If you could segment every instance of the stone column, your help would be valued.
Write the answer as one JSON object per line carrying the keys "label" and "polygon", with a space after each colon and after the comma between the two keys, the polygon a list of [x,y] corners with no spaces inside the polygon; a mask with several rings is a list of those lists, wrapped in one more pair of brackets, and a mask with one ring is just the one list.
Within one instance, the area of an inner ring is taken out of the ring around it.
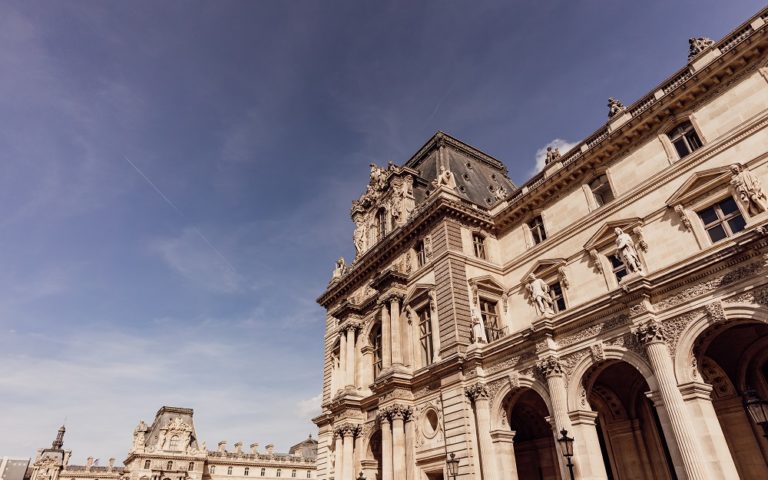
{"label": "stone column", "polygon": [[402,350],[402,327],[400,315],[400,297],[397,295],[390,295],[391,329],[391,345],[392,365],[403,365]]}
{"label": "stone column", "polygon": [[497,468],[500,473],[499,478],[504,479],[518,479],[514,447],[514,440],[515,432],[510,430],[496,430],[489,433],[495,448],[495,452],[497,459]]}
{"label": "stone column", "polygon": [[[574,438],[574,448],[580,440],[573,437],[572,426],[568,415],[567,398],[567,391],[565,381],[565,376],[562,364],[556,357],[551,356],[537,363],[537,366],[546,379],[552,408],[551,416],[554,420],[554,432],[555,440],[560,437],[560,432],[564,429],[568,431],[570,436]],[[561,476],[566,479],[569,475],[564,458],[560,455],[557,456],[561,471]],[[575,464],[574,471],[579,474],[579,466]]]}
{"label": "stone column", "polygon": [[569,435],[580,441],[574,441],[574,455],[573,464],[578,465],[579,477],[580,480],[604,480],[608,478],[599,442],[596,424],[597,412],[586,410],[579,410],[569,414],[572,425],[573,433]]}
{"label": "stone column", "polygon": [[406,480],[415,480],[418,478],[416,468],[414,456],[415,450],[415,426],[414,424],[412,410],[408,409],[405,418],[405,445],[406,453],[405,458],[406,470]]}
{"label": "stone column", "polygon": [[696,430],[689,417],[688,412],[676,382],[673,363],[668,349],[660,323],[652,320],[635,327],[634,332],[639,340],[644,345],[654,374],[658,383],[661,396],[666,407],[676,442],[679,448],[685,470],[689,480],[702,480],[710,478],[704,466],[700,447],[696,438]]}
{"label": "stone column", "polygon": [[379,418],[381,430],[382,444],[382,467],[382,480],[394,480],[393,475],[393,456],[392,433],[388,412],[381,412]]}
{"label": "stone column", "polygon": [[355,367],[356,365],[355,348],[356,327],[352,325],[349,325],[346,331],[346,348],[345,385],[353,387],[355,386]]}
{"label": "stone column", "polygon": [[343,458],[342,479],[354,479],[354,474],[353,470],[354,464],[354,449],[353,451],[355,433],[356,429],[352,426],[344,426],[342,430],[343,440]]}
{"label": "stone column", "polygon": [[335,443],[334,454],[335,458],[334,475],[335,479],[342,479],[343,449],[343,439],[341,429],[337,429],[334,433],[335,439]]}
{"label": "stone column", "polygon": [[435,362],[439,361],[440,343],[440,334],[439,323],[437,315],[437,309],[436,294],[433,288],[430,292],[430,300],[429,304],[430,312],[430,319],[432,332],[433,350],[433,357],[432,361]]}
{"label": "stone column", "polygon": [[339,365],[340,363],[339,371],[336,379],[337,383],[337,390],[345,388],[346,382],[347,358],[347,340],[346,329],[344,329],[339,332],[340,342],[340,360]]}
{"label": "stone column", "polygon": [[392,336],[391,331],[391,319],[386,300],[381,305],[382,339],[382,371],[391,366],[392,362],[391,345],[391,340]]}
{"label": "stone column", "polygon": [[474,404],[475,422],[478,444],[479,448],[483,480],[496,480],[497,476],[495,454],[490,432],[490,421],[489,392],[484,384],[478,383],[465,388],[465,393]]}
{"label": "stone column", "polygon": [[404,421],[407,410],[401,406],[394,406],[391,411],[392,427],[392,449],[393,469],[394,479],[399,480],[403,480],[406,478],[405,447],[405,440]]}

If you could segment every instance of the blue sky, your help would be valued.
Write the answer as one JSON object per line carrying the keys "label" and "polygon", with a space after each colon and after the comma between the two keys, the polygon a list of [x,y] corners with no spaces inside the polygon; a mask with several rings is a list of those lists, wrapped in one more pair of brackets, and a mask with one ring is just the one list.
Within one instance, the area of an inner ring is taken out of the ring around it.
{"label": "blue sky", "polygon": [[759,1],[546,2],[424,1],[41,2],[25,0],[0,2],[0,383],[0,455],[28,456],[49,443],[66,417],[72,459],[125,457],[138,419],[150,420],[161,405],[195,407],[198,436],[211,447],[220,440],[274,443],[281,452],[315,429],[308,420],[318,409],[322,364],[323,310],[313,302],[327,284],[336,257],[352,255],[350,204],[365,188],[370,162],[403,162],[437,130],[443,130],[504,161],[518,185],[535,170],[537,152],[557,138],[564,145],[582,139],[605,122],[609,95],[631,103],[685,63],[689,36],[721,37],[763,6]]}

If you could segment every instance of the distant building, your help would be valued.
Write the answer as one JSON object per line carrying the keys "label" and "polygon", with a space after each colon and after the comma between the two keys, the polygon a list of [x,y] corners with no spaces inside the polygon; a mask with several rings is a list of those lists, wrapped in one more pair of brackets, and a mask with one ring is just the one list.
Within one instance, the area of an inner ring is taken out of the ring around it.
{"label": "distant building", "polygon": [[[572,461],[576,480],[768,479],[768,445],[758,413],[768,398],[768,8],[764,9],[718,41],[691,38],[688,62],[630,106],[610,98],[607,122],[569,151],[548,150],[543,170],[520,186],[512,185],[503,162],[444,133],[437,133],[408,160],[381,168],[374,165],[363,195],[352,203],[356,257],[350,264],[339,258],[328,288],[317,301],[327,309],[322,414],[313,420],[319,426],[318,478],[352,480],[362,471],[368,480],[558,480],[572,478],[558,441],[564,429],[574,439]],[[458,476],[447,475],[447,462],[454,459]],[[681,58],[688,49],[678,44]]]}
{"label": "distant building", "polygon": [[[133,432],[133,442],[123,467],[116,467],[114,458],[110,458],[107,466],[99,466],[97,460],[89,457],[86,465],[69,465],[71,451],[63,449],[65,427],[61,427],[51,448],[39,450],[28,476],[30,480],[248,480],[252,477],[267,480],[287,478],[314,478],[317,441],[311,438],[293,446],[288,454],[275,453],[271,444],[267,444],[264,452],[258,452],[258,444],[252,443],[247,452],[243,451],[241,442],[234,443],[234,451],[227,451],[226,442],[219,442],[216,451],[207,450],[205,442],[199,444],[193,421],[193,409],[164,406],[158,411],[152,424],[148,425],[142,420]],[[20,480],[15,477],[7,480]]]}
{"label": "distant building", "polygon": [[0,457],[0,480],[23,480],[30,461],[29,458]]}

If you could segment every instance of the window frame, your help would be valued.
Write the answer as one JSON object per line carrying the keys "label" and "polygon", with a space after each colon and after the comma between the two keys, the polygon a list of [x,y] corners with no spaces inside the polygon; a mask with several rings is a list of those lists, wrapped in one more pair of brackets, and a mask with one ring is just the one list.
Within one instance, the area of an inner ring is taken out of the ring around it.
{"label": "window frame", "polygon": [[[710,245],[718,244],[734,237],[748,228],[748,221],[750,217],[746,215],[740,203],[731,193],[711,202],[706,206],[701,207],[694,210],[699,224],[704,232],[706,240],[708,240]],[[702,217],[701,212],[712,208],[717,218],[717,222],[706,224]],[[729,200],[734,203],[736,210],[731,214],[725,215],[722,210],[721,205]],[[725,234],[724,237],[718,240],[713,240],[709,231],[719,225]],[[744,225],[740,230],[733,232],[729,221],[740,217]]]}
{"label": "window frame", "polygon": [[369,341],[372,350],[373,366],[373,378],[375,379],[381,372],[383,368],[383,348],[382,329],[382,325],[380,321],[376,321],[369,334]]}
{"label": "window frame", "polygon": [[417,268],[420,268],[424,266],[428,263],[428,260],[426,252],[426,248],[424,239],[418,239],[414,246],[415,254],[416,258]]}
{"label": "window frame", "polygon": [[[617,197],[616,190],[612,183],[608,170],[607,169],[602,171],[597,171],[585,185],[586,189],[589,193],[590,203],[591,210],[596,210],[614,201]],[[596,188],[593,188],[592,184],[605,176],[605,182],[600,184],[600,189],[607,189],[612,199],[606,201],[602,200],[598,201],[598,197],[596,193]]]}
{"label": "window frame", "polygon": [[[704,147],[704,142],[697,128],[690,118],[686,119],[676,123],[672,128],[667,129],[664,134],[668,140],[676,157],[676,161],[687,157],[696,151]],[[677,146],[678,141],[683,141],[685,147],[688,151],[684,154],[681,154]],[[692,147],[690,136],[692,133],[699,146]]]}
{"label": "window frame", "polygon": [[228,466],[227,471],[227,475],[229,476],[233,474],[233,468],[232,466]]}
{"label": "window frame", "polygon": [[144,463],[144,469],[151,469],[151,460],[147,459],[146,459]]}
{"label": "window frame", "polygon": [[542,214],[538,213],[531,218],[526,223],[530,237],[531,245],[532,247],[540,244],[547,240],[547,231],[544,223]]}
{"label": "window frame", "polygon": [[487,236],[479,231],[471,231],[472,246],[472,250],[474,257],[488,262]]}
{"label": "window frame", "polygon": [[250,470],[249,466],[245,466],[244,468],[243,475],[245,476],[249,476],[249,472]]}
{"label": "window frame", "polygon": [[266,475],[266,469],[265,467],[261,467],[260,473],[260,477],[265,477]]}
{"label": "window frame", "polygon": [[433,326],[432,309],[428,301],[417,309],[414,309],[418,322],[416,326],[419,337],[420,357],[421,367],[426,367],[432,365],[435,359],[435,348]]}

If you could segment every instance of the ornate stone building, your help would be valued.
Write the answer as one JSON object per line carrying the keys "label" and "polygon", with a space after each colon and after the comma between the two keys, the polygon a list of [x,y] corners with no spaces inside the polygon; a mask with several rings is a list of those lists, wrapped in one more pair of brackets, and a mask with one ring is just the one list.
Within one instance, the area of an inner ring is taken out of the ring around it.
{"label": "ornate stone building", "polygon": [[310,438],[292,447],[289,454],[275,453],[273,445],[266,445],[266,451],[260,452],[256,443],[251,444],[248,451],[244,451],[242,442],[235,443],[233,451],[228,451],[226,441],[219,442],[216,451],[207,450],[205,442],[199,443],[194,426],[192,409],[164,406],[157,412],[154,422],[149,426],[142,420],[134,431],[132,445],[123,467],[115,467],[114,458],[109,459],[108,466],[98,466],[93,458],[89,457],[85,466],[69,465],[71,451],[63,449],[64,427],[60,428],[52,448],[39,450],[29,476],[30,480],[248,480],[252,477],[271,480],[286,478],[315,478],[315,458],[317,450],[317,441]]}
{"label": "ornate stone building", "polygon": [[352,206],[357,256],[349,266],[340,258],[328,288],[317,301],[327,309],[322,414],[314,420],[319,427],[318,478],[352,480],[362,471],[368,480],[443,480],[449,453],[459,460],[459,479],[569,479],[556,439],[564,428],[573,439],[576,479],[768,479],[768,442],[744,410],[743,397],[749,389],[768,399],[768,198],[768,8],[719,41],[691,39],[688,64],[630,106],[611,98],[607,123],[568,152],[548,151],[545,169],[520,187],[513,186],[501,161],[440,132],[401,166],[373,167],[367,190]]}

